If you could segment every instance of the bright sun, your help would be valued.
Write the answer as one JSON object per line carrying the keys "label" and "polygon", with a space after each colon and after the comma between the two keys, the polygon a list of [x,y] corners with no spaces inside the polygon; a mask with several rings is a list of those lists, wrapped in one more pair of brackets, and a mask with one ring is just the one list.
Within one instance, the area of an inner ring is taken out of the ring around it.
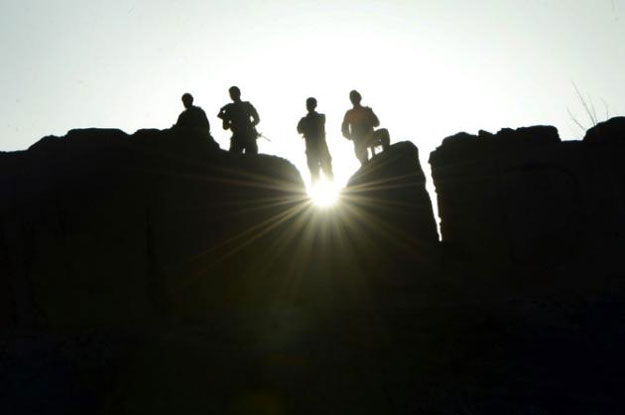
{"label": "bright sun", "polygon": [[337,201],[339,197],[339,189],[337,184],[333,181],[321,180],[312,186],[309,190],[309,195],[312,201],[316,206],[323,207],[328,207],[334,205]]}

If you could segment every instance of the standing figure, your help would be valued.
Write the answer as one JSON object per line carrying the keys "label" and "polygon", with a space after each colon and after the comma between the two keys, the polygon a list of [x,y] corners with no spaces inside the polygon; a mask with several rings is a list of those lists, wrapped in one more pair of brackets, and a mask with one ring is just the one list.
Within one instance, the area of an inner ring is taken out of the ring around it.
{"label": "standing figure", "polygon": [[362,166],[368,159],[368,147],[374,137],[374,128],[380,125],[378,118],[370,107],[364,107],[360,104],[362,97],[358,91],[352,90],[349,95],[353,108],[346,112],[342,125],[342,133],[345,138],[353,141],[354,145],[355,154]]}
{"label": "standing figure", "polygon": [[306,106],[308,113],[305,117],[301,118],[297,126],[297,131],[305,137],[307,161],[313,184],[319,179],[321,169],[327,179],[333,180],[333,175],[330,155],[325,138],[325,115],[315,111],[317,102],[315,98],[311,97],[306,100]]}
{"label": "standing figure", "polygon": [[219,110],[218,117],[223,120],[223,129],[232,131],[231,143],[229,151],[235,153],[258,154],[257,139],[259,135],[256,130],[256,126],[260,121],[258,113],[252,104],[246,101],[241,101],[241,93],[239,87],[233,86],[228,91],[233,102],[226,105]]}

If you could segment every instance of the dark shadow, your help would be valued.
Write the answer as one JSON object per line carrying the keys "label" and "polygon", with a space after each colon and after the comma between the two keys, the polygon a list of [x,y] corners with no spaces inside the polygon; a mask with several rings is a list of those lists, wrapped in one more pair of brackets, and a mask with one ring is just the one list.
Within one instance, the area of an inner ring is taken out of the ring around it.
{"label": "dark shadow", "polygon": [[217,116],[223,121],[223,129],[232,131],[231,143],[229,151],[234,153],[243,154],[258,154],[258,148],[256,140],[259,136],[255,126],[260,122],[258,112],[250,102],[241,100],[241,93],[239,87],[233,86],[228,91],[233,102],[228,104],[221,108]]}
{"label": "dark shadow", "polygon": [[306,106],[308,113],[306,116],[301,118],[297,126],[297,131],[304,136],[306,147],[307,163],[310,171],[312,182],[314,183],[320,178],[320,171],[322,171],[327,179],[334,180],[331,161],[332,161],[328,148],[325,135],[325,114],[316,113],[317,100],[311,97],[306,100]]}

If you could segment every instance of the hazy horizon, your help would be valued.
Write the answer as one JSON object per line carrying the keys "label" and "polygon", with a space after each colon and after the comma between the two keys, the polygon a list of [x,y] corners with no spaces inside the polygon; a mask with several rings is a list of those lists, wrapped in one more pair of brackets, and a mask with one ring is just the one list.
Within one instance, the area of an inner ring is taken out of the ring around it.
{"label": "hazy horizon", "polygon": [[227,87],[238,84],[245,100],[253,102],[261,116],[259,130],[273,141],[259,140],[259,152],[285,157],[294,163],[308,182],[303,141],[294,128],[305,111],[305,99],[311,95],[319,99],[318,111],[327,114],[327,133],[338,181],[344,183],[358,167],[350,142],[340,135],[340,122],[349,105],[348,92],[355,88],[363,94],[363,104],[372,107],[392,136],[392,141],[411,140],[420,148],[422,166],[428,171],[427,156],[445,137],[463,130],[469,132],[543,124],[556,125],[563,139],[580,138],[584,133],[572,122],[569,111],[586,126],[591,126],[573,85],[596,107],[600,119],[625,113],[625,88],[620,71],[625,65],[625,30],[622,1],[541,1],[481,0],[469,3],[458,0],[429,1],[407,0],[377,1],[338,0],[333,2],[244,0],[225,2],[176,1],[92,2],[63,0],[54,2],[7,0],[0,7],[3,94],[0,98],[0,151],[23,150],[46,135],[63,135],[72,128],[119,128],[129,133],[141,128],[169,128],[183,109],[179,97],[189,91],[208,115],[213,134],[223,150],[228,148],[230,133],[222,130],[216,115],[220,107],[229,101]]}

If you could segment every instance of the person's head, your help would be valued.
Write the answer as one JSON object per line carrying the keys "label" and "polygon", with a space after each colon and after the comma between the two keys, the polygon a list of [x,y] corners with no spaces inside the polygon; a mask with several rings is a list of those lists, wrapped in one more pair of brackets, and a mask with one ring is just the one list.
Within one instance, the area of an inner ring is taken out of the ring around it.
{"label": "person's head", "polygon": [[309,97],[306,101],[306,107],[309,112],[311,112],[315,110],[317,106],[317,100],[313,97]]}
{"label": "person's head", "polygon": [[241,91],[240,90],[237,86],[233,86],[229,88],[229,94],[230,96],[233,101],[237,101],[240,100],[241,95]]}
{"label": "person's head", "polygon": [[192,106],[193,102],[193,98],[191,94],[190,93],[186,93],[182,95],[182,101],[185,108],[189,108]]}
{"label": "person's head", "polygon": [[349,95],[350,101],[351,101],[353,105],[359,105],[361,101],[362,98],[359,92],[355,90],[352,90]]}

